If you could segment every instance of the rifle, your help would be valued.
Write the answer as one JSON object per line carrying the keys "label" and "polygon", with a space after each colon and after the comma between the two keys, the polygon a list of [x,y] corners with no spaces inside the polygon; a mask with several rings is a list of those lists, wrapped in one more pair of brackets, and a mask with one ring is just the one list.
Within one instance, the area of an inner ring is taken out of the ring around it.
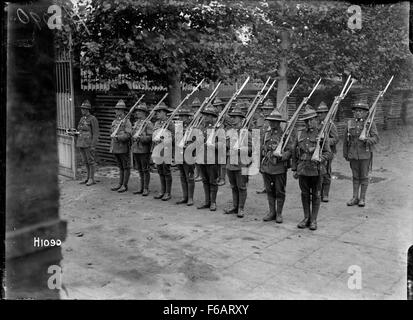
{"label": "rifle", "polygon": [[394,75],[393,75],[388,82],[384,90],[380,91],[372,106],[369,110],[369,113],[364,125],[363,129],[358,139],[364,141],[369,135],[370,131],[375,115],[377,108],[377,106],[379,99],[383,97],[394,77]]}
{"label": "rifle", "polygon": [[133,139],[137,139],[142,133],[146,128],[149,123],[152,119],[156,112],[156,108],[161,104],[168,95],[168,93],[166,93],[153,109],[151,111],[147,117],[142,123],[138,130],[136,132],[133,137]]}
{"label": "rifle", "polygon": [[[264,95],[262,95],[262,93],[265,87],[263,87],[260,93],[261,93],[256,103],[250,110],[246,117],[242,122],[241,135],[240,139],[234,144],[234,149],[238,149],[241,145],[242,146],[246,136],[247,131],[243,130],[244,129],[248,129],[254,114],[257,108],[264,100],[272,89],[276,81],[277,80],[274,80]],[[269,77],[266,83],[268,83],[268,82],[270,78]]]}
{"label": "rifle", "polygon": [[262,90],[259,90],[251,103],[247,111],[246,117],[247,117],[255,105],[255,104],[258,98],[258,105],[261,100],[262,95],[270,79],[270,77],[268,77],[267,81],[266,81],[261,89]]}
{"label": "rifle", "polygon": [[291,118],[287,123],[284,131],[282,135],[279,143],[273,153],[273,155],[277,157],[281,157],[284,150],[290,138],[295,126],[296,122],[297,122],[299,113],[304,105],[306,104],[320,83],[321,81],[321,77],[316,84],[313,89],[307,97],[304,97],[301,103]]}
{"label": "rifle", "polygon": [[250,79],[249,75],[242,85],[233,95],[227,103],[221,112],[218,116],[217,120],[214,125],[211,133],[208,138],[206,142],[207,144],[211,145],[213,140],[215,136],[215,130],[221,126],[224,120],[225,115],[226,115],[230,108],[233,102],[239,95],[246,85]]}
{"label": "rifle", "polygon": [[115,138],[116,137],[119,130],[122,124],[124,124],[129,117],[130,117],[134,110],[145,95],[144,93],[133,106],[125,116],[118,124],[114,131],[113,132],[110,137],[113,138]]}
{"label": "rifle", "polygon": [[352,79],[350,74],[339,96],[336,96],[326,116],[322,127],[317,137],[317,143],[311,159],[312,161],[321,162],[321,156],[324,145],[329,136],[330,131],[340,102],[344,99],[351,87],[355,81],[353,78],[349,85],[349,81]]}
{"label": "rifle", "polygon": [[173,118],[180,108],[189,98],[189,97],[193,95],[193,93],[197,91],[204,81],[206,79],[202,79],[194,89],[188,94],[186,96],[178,105],[174,110],[161,128],[157,130],[157,132],[154,136],[153,140],[155,141],[159,141],[164,132],[165,129],[168,128],[169,125]]}
{"label": "rifle", "polygon": [[279,104],[276,108],[278,110],[279,110],[281,106],[282,106],[284,102],[291,94],[297,85],[301,78],[302,77],[299,77],[291,89],[288,91],[287,92],[284,96]]}
{"label": "rifle", "polygon": [[210,96],[206,97],[203,102],[194,115],[190,123],[189,123],[184,135],[180,142],[178,143],[178,147],[183,148],[188,139],[191,135],[194,128],[198,127],[201,121],[202,117],[201,111],[211,103],[216,97],[218,93],[218,90],[220,86],[222,81],[220,81],[213,91]]}

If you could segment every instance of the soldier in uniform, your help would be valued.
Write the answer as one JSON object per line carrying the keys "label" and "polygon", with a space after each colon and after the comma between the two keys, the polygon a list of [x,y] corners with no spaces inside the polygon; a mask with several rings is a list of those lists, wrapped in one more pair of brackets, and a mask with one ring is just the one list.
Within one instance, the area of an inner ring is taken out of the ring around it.
{"label": "soldier in uniform", "polygon": [[[178,169],[180,173],[181,184],[183,195],[182,199],[176,202],[176,204],[187,204],[187,206],[193,206],[193,198],[195,186],[194,174],[195,168],[195,164],[188,164],[185,160],[185,151],[187,145],[193,142],[187,141],[184,146],[182,151],[184,156],[182,164],[177,164]],[[184,133],[187,128],[190,121],[190,118],[193,114],[189,109],[183,108],[178,111],[179,118],[183,123],[183,127]]]}
{"label": "soldier in uniform", "polygon": [[[218,190],[218,181],[220,166],[218,163],[218,153],[219,143],[215,143],[215,146],[211,146],[204,142],[204,158],[202,163],[198,163],[202,180],[205,198],[204,204],[196,208],[200,209],[204,209],[208,208],[212,211],[216,211],[216,198]],[[213,106],[207,106],[202,112],[204,119],[198,129],[202,131],[205,140],[205,142],[208,138],[208,129],[212,130],[217,119],[218,114],[218,110]],[[212,148],[216,150],[210,153],[215,153],[215,159],[213,163],[208,163],[208,154],[207,150]]]}
{"label": "soldier in uniform", "polygon": [[117,161],[119,169],[119,182],[117,186],[111,188],[112,191],[117,191],[121,193],[128,191],[128,183],[130,175],[130,151],[129,147],[132,130],[131,122],[127,119],[123,121],[127,107],[122,99],[118,101],[115,107],[116,117],[111,126],[111,135],[120,123],[121,123],[118,131],[116,136],[111,139],[110,153],[113,153]]}
{"label": "soldier in uniform", "polygon": [[132,150],[133,156],[140,178],[140,186],[138,190],[132,193],[137,194],[142,194],[142,196],[148,196],[149,192],[150,172],[150,155],[152,139],[153,129],[153,124],[150,122],[146,123],[145,129],[141,133],[139,136],[136,135],[145,122],[145,120],[148,115],[149,111],[145,103],[141,103],[135,110],[136,120],[133,127],[132,132]]}
{"label": "soldier in uniform", "polygon": [[[234,146],[230,145],[233,141],[228,137],[227,140],[227,158],[226,169],[232,192],[233,207],[229,210],[224,210],[224,214],[232,214],[236,213],[239,218],[244,218],[244,208],[247,196],[248,175],[242,175],[242,167],[246,167],[250,164],[243,164],[239,151],[245,147],[250,157],[252,150],[252,138],[250,133],[248,132],[247,143],[239,146],[239,149],[234,149]],[[226,127],[226,131],[234,129],[238,137],[240,136],[240,130],[242,127],[242,122],[245,117],[242,111],[242,107],[246,103],[238,102],[233,110],[229,114],[232,124]],[[238,158],[236,162],[231,161],[231,156],[238,152]]]}
{"label": "soldier in uniform", "polygon": [[[332,159],[327,161],[326,172],[323,176],[321,191],[321,201],[325,202],[329,202],[329,192],[331,183],[332,163]],[[336,126],[332,121],[329,136],[330,147],[333,158],[336,151],[336,144],[338,143],[339,139],[338,131]],[[319,129],[323,126],[325,118],[329,110],[325,102],[322,101],[316,111],[318,115],[320,124]]]}
{"label": "soldier in uniform", "polygon": [[[162,102],[157,108],[155,117],[157,118],[153,130],[153,143],[152,148],[159,144],[163,141],[166,146],[167,140],[170,139],[173,141],[174,127],[172,121],[166,129],[170,137],[161,137],[161,140],[156,141],[155,138],[157,134],[157,131],[163,127],[168,118],[167,115],[170,111],[166,104]],[[161,186],[161,190],[159,194],[153,197],[155,199],[160,199],[164,201],[168,201],[171,197],[172,176],[171,171],[171,163],[164,163],[157,164],[157,170],[160,178]],[[161,151],[161,156],[163,156],[165,150]]]}
{"label": "soldier in uniform", "polygon": [[[269,129],[269,124],[266,120],[266,119],[271,113],[274,109],[274,106],[271,100],[272,99],[267,99],[262,105],[261,107],[261,111],[257,116],[255,121],[253,125],[253,128],[261,130],[260,131],[261,140],[263,139],[264,135],[270,128]],[[264,182],[264,186],[262,190],[259,190],[255,192],[258,194],[262,194],[266,193],[265,180]]]}
{"label": "soldier in uniform", "polygon": [[85,164],[87,171],[87,178],[79,184],[86,184],[87,187],[96,183],[94,179],[95,169],[96,164],[95,157],[95,151],[98,140],[99,134],[99,126],[98,121],[95,116],[90,114],[91,106],[90,102],[87,100],[85,100],[80,107],[82,115],[78,125],[77,130],[79,134],[77,138],[76,145],[79,148],[82,159]]}
{"label": "soldier in uniform", "polygon": [[287,172],[289,167],[289,163],[292,153],[292,143],[289,141],[280,158],[273,154],[280,142],[283,132],[280,123],[286,121],[278,110],[274,110],[266,119],[269,124],[269,130],[264,133],[261,144],[261,152],[262,158],[260,170],[262,174],[266,190],[269,208],[269,213],[262,219],[265,221],[270,221],[275,219],[276,223],[283,223],[282,214],[286,194]]}
{"label": "soldier in uniform", "polygon": [[301,191],[301,197],[304,214],[304,219],[296,226],[300,228],[310,227],[310,230],[317,230],[317,218],[321,200],[321,189],[322,177],[326,172],[326,162],[332,157],[328,141],[325,142],[321,153],[320,162],[313,161],[311,160],[316,147],[319,131],[318,127],[319,125],[316,111],[308,104],[301,118],[305,123],[305,128],[297,133],[293,146],[292,165],[292,169],[295,179],[299,179],[299,184]]}
{"label": "soldier in uniform", "polygon": [[353,181],[353,196],[351,200],[346,203],[349,206],[357,205],[361,207],[365,207],[365,200],[369,179],[368,175],[372,165],[373,152],[375,147],[379,140],[378,132],[374,121],[371,125],[369,136],[364,139],[366,140],[360,140],[359,138],[364,126],[369,110],[367,103],[363,102],[357,102],[353,107],[353,112],[354,118],[349,120],[345,132],[343,146],[343,155],[346,160],[350,162],[350,166],[352,171]]}

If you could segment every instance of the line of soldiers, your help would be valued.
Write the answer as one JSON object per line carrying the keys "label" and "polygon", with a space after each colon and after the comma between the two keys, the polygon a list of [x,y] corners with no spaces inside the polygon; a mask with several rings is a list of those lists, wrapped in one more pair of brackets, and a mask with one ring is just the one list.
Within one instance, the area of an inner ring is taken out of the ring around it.
{"label": "line of soldiers", "polygon": [[[294,134],[281,155],[275,157],[274,152],[281,139],[283,132],[282,123],[287,122],[277,110],[265,102],[261,107],[261,114],[252,123],[249,129],[261,129],[260,160],[260,172],[263,178],[269,208],[269,212],[262,220],[283,223],[282,213],[286,196],[287,170],[292,169],[293,177],[299,181],[304,218],[296,227],[317,230],[317,218],[321,201],[328,202],[331,179],[331,167],[339,139],[337,129],[334,123],[321,152],[321,162],[311,161],[317,142],[317,137],[328,110],[327,106],[323,101],[315,111],[311,105],[307,105],[301,119],[306,126]],[[111,139],[110,152],[114,154],[119,168],[119,183],[110,189],[121,193],[127,191],[131,168],[130,157],[130,150],[140,176],[138,189],[134,194],[149,195],[150,167],[152,151],[156,145],[170,138],[173,149],[175,127],[172,122],[167,128],[171,134],[158,141],[154,141],[154,132],[163,127],[171,111],[163,102],[158,105],[155,115],[156,122],[147,124],[144,131],[137,137],[136,133],[150,112],[144,102],[135,109],[135,121],[133,127],[129,119],[123,122],[127,108],[122,99],[115,105],[116,117],[112,124],[111,133],[121,123],[117,136]],[[348,121],[343,144],[343,154],[346,160],[350,162],[353,178],[353,197],[346,205],[364,207],[370,169],[371,169],[374,146],[378,141],[378,132],[373,122],[369,137],[362,142],[358,139],[369,111],[367,103],[358,101],[353,107],[354,118]],[[217,211],[216,200],[222,168],[219,157],[218,151],[222,146],[219,140],[212,144],[200,142],[194,138],[186,143],[182,152],[193,142],[201,143],[204,150],[204,163],[187,163],[183,156],[183,163],[178,163],[182,192],[182,197],[176,204],[194,205],[195,169],[201,174],[204,193],[204,203],[197,208]],[[77,143],[88,171],[88,178],[82,182],[89,186],[94,184],[94,153],[99,133],[97,119],[89,113],[90,103],[86,100],[81,106],[83,116],[79,122]],[[226,171],[232,192],[232,207],[223,211],[227,214],[235,214],[240,218],[244,217],[247,194],[248,176],[241,170],[251,164],[241,162],[229,163],[231,153],[242,151],[232,147],[227,138],[225,147],[226,153]],[[165,201],[171,200],[171,188],[172,184],[171,163],[157,163],[157,168],[162,190],[153,198]],[[208,130],[213,128],[221,108],[225,103],[216,97],[214,102],[201,111],[203,119],[199,127],[206,139]],[[242,102],[237,102],[225,119],[223,126],[225,130],[234,129],[238,134],[245,115],[244,111],[247,106]],[[189,105],[184,105],[177,114],[186,129],[193,113]],[[250,156],[253,148],[250,131],[245,150]],[[215,155],[215,161],[211,163],[206,162],[208,151]],[[196,102],[192,107],[200,107],[200,103]]]}

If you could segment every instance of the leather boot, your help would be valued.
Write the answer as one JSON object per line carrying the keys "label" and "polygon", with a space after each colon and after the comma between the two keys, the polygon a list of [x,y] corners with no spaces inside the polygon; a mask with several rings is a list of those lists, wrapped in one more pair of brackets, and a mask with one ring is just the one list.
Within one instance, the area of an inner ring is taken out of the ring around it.
{"label": "leather boot", "polygon": [[119,171],[119,182],[117,186],[111,188],[112,191],[116,191],[120,189],[122,187],[124,179],[124,171],[125,170],[121,169]]}
{"label": "leather boot", "polygon": [[170,175],[166,175],[165,178],[166,190],[162,198],[163,201],[169,201],[167,200],[171,199],[171,192],[172,180],[172,176]]}
{"label": "leather boot", "polygon": [[282,213],[283,208],[285,199],[276,199],[276,219],[276,223],[281,223],[283,222]]}
{"label": "leather boot", "polygon": [[188,197],[187,206],[192,206],[194,204],[193,199],[195,185],[195,181],[191,180],[193,181],[188,181]]}
{"label": "leather boot", "polygon": [[128,183],[130,175],[130,169],[125,169],[124,172],[124,179],[122,187],[118,190],[119,193],[123,193],[127,191],[128,191]]}
{"label": "leather boot", "polygon": [[229,209],[224,210],[224,213],[227,214],[231,214],[238,213],[239,201],[239,193],[237,188],[231,188],[232,192],[232,196],[233,204],[232,208],[228,210]]}
{"label": "leather boot", "polygon": [[141,172],[139,172],[140,179],[139,183],[140,185],[138,190],[132,193],[135,194],[141,194],[143,193],[144,183],[144,172],[139,171]]}
{"label": "leather boot", "polygon": [[321,200],[320,198],[316,198],[316,199],[313,198],[312,204],[312,208],[310,218],[310,225],[309,229],[312,230],[316,230],[317,228],[317,218],[320,206]]}
{"label": "leather boot", "polygon": [[263,221],[270,221],[275,219],[276,216],[275,201],[276,203],[275,198],[269,195],[267,196],[269,208],[269,212],[263,219]]}
{"label": "leather boot", "polygon": [[81,181],[79,184],[85,184],[89,181],[90,175],[90,167],[87,163],[85,166],[87,171],[87,177],[86,179]]}
{"label": "leather boot", "polygon": [[184,204],[188,202],[188,185],[185,177],[181,176],[180,178],[182,190],[183,195],[182,199],[176,202],[176,204]]}
{"label": "leather boot", "polygon": [[145,171],[144,174],[144,183],[142,196],[148,196],[149,192],[150,173],[150,171]]}
{"label": "leather boot", "polygon": [[205,201],[203,205],[197,207],[197,209],[204,209],[209,208],[211,203],[210,198],[210,185],[208,184],[203,184],[204,193]]}
{"label": "leather boot", "polygon": [[90,186],[96,184],[94,177],[95,171],[95,166],[93,165],[88,166],[90,167],[90,173],[88,181],[86,184],[86,186]]}
{"label": "leather boot", "polygon": [[302,229],[309,226],[310,224],[310,199],[309,195],[305,194],[301,194],[301,197],[304,214],[304,219],[296,226],[301,229]]}
{"label": "leather boot", "polygon": [[165,177],[164,175],[159,175],[161,184],[161,191],[158,195],[154,196],[154,199],[161,199],[165,193],[166,188],[166,184]]}
{"label": "leather boot", "polygon": [[360,199],[358,205],[360,207],[364,207],[365,205],[365,199],[368,185],[366,184],[362,184],[361,186],[360,195]]}
{"label": "leather boot", "polygon": [[239,190],[239,206],[237,217],[242,218],[244,217],[244,208],[247,196],[247,190]]}
{"label": "leather boot", "polygon": [[347,206],[353,206],[358,204],[359,202],[359,187],[360,185],[358,180],[353,180],[353,195],[352,199],[351,199],[347,202]]}
{"label": "leather boot", "polygon": [[210,198],[211,202],[210,207],[210,211],[216,211],[216,199],[218,188],[219,187],[215,185],[210,187]]}

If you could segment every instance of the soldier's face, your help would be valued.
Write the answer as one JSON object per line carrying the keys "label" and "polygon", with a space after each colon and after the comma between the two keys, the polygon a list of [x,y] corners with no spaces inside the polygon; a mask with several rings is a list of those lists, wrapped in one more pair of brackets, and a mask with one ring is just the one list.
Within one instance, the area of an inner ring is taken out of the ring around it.
{"label": "soldier's face", "polygon": [[271,128],[271,129],[276,130],[278,130],[280,127],[280,122],[278,121],[271,121],[270,119],[269,124]]}
{"label": "soldier's face", "polygon": [[363,109],[362,109],[357,108],[353,110],[353,114],[355,118],[360,119],[365,119],[367,116],[368,111]]}
{"label": "soldier's face", "polygon": [[262,109],[263,111],[264,116],[266,117],[271,113],[271,109]]}
{"label": "soldier's face", "polygon": [[84,116],[89,114],[89,110],[84,108],[81,108],[81,114]]}
{"label": "soldier's face", "polygon": [[318,119],[316,117],[309,119],[305,120],[305,124],[307,128],[311,130],[315,129],[318,125]]}
{"label": "soldier's face", "polygon": [[146,114],[142,111],[137,111],[135,114],[136,118],[139,119],[144,119],[146,118]]}
{"label": "soldier's face", "polygon": [[320,121],[324,121],[325,118],[327,114],[326,112],[320,112],[322,113],[318,113],[318,118],[319,116]]}
{"label": "soldier's face", "polygon": [[243,118],[239,116],[234,116],[233,118],[235,126],[236,125],[237,125],[241,123]]}
{"label": "soldier's face", "polygon": [[166,112],[162,110],[158,111],[157,112],[157,119],[161,120],[165,120],[166,118]]}
{"label": "soldier's face", "polygon": [[116,109],[115,111],[116,117],[119,117],[124,115],[124,110],[120,109]]}

